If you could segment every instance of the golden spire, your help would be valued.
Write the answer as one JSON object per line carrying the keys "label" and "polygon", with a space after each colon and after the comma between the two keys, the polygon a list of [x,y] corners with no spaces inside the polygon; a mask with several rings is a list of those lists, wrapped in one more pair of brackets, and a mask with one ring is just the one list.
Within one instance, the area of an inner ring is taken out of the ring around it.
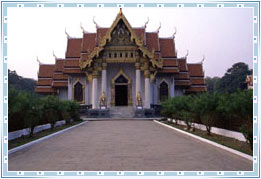
{"label": "golden spire", "polygon": [[201,63],[202,65],[205,59],[205,55],[203,55],[203,57],[201,61]]}
{"label": "golden spire", "polygon": [[120,12],[119,12],[121,16],[122,14],[122,8],[120,8]]}

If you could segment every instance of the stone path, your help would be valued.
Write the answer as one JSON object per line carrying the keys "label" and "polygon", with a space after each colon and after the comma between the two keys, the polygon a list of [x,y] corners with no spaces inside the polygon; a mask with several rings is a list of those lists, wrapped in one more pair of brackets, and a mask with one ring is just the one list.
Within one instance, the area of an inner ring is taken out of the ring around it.
{"label": "stone path", "polygon": [[9,156],[8,163],[9,170],[26,171],[26,170],[37,171],[75,170],[82,171],[86,170],[123,171],[131,170],[138,171],[136,170],[146,171],[150,170],[155,171],[180,171],[184,170],[189,171],[195,170],[202,171],[212,170],[217,171],[227,170],[231,171],[235,170],[239,171],[252,170],[252,162],[248,160],[205,143],[160,125],[152,121],[142,121],[119,120],[115,121],[91,121],[81,126],[32,146],[22,151],[17,152]]}

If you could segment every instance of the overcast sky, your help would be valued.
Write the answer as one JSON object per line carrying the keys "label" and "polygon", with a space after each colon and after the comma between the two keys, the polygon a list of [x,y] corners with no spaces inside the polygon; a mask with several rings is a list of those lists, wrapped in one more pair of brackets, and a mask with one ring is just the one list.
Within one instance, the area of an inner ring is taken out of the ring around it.
{"label": "overcast sky", "polygon": [[[205,76],[223,76],[227,69],[237,62],[246,62],[252,70],[253,48],[253,14],[252,9],[248,8],[123,8],[123,12],[130,24],[134,27],[138,27],[143,26],[148,16],[150,20],[147,26],[147,32],[156,31],[161,21],[160,37],[170,37],[174,32],[176,26],[177,32],[175,41],[178,52],[178,57],[184,57],[189,49],[188,63],[194,63],[202,61],[202,55],[205,55],[204,68],[205,72]],[[55,62],[53,55],[53,50],[58,58],[64,58],[67,44],[67,38],[65,34],[65,27],[71,37],[82,37],[82,32],[80,26],[81,21],[83,27],[90,32],[95,32],[96,28],[92,21],[94,15],[98,24],[103,27],[109,27],[112,23],[120,9],[118,8],[8,8],[8,68],[15,71],[22,76],[37,79],[38,64],[37,60],[37,56],[42,63],[51,64]]]}

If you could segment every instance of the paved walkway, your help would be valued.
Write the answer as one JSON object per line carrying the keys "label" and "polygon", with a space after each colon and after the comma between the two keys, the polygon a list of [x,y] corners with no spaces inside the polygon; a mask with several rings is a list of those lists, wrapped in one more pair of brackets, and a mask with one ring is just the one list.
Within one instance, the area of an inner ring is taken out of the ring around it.
{"label": "paved walkway", "polygon": [[115,170],[140,170],[145,171],[149,170],[156,171],[165,171],[169,170],[176,171],[186,170],[187,171],[196,170],[201,171],[212,170],[216,171],[229,170],[252,170],[252,162],[248,160],[205,143],[160,125],[152,121],[135,121],[120,120],[116,121],[91,121],[81,126],[32,146],[22,151],[17,152],[9,156],[9,170],[35,170],[39,171],[42,170],[46,171],[53,170],[76,170],[80,171],[85,170],[102,170],[106,171]]}

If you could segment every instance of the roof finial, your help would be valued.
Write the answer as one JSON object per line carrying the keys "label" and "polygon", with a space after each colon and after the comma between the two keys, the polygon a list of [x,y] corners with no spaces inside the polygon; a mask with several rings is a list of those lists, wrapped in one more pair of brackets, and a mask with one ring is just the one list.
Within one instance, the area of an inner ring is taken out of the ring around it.
{"label": "roof finial", "polygon": [[93,18],[93,22],[96,26],[96,28],[99,28],[99,26],[95,20],[95,15]]}
{"label": "roof finial", "polygon": [[189,54],[189,50],[187,50],[187,52],[185,56],[185,58],[187,58]]}
{"label": "roof finial", "polygon": [[65,29],[65,34],[66,34],[68,39],[70,39],[71,38],[68,33],[66,27]]}
{"label": "roof finial", "polygon": [[82,22],[80,22],[80,28],[81,28],[83,33],[88,33],[84,28],[82,25]]}
{"label": "roof finial", "polygon": [[205,59],[205,55],[203,55],[203,57],[201,61],[201,63],[202,65]]}
{"label": "roof finial", "polygon": [[159,31],[161,27],[161,21],[160,24],[156,32],[159,33]]}
{"label": "roof finial", "polygon": [[40,66],[42,64],[39,59],[37,55],[37,61],[39,64]]}
{"label": "roof finial", "polygon": [[144,28],[146,28],[148,23],[149,23],[149,17],[147,17],[147,21],[145,23]]}
{"label": "roof finial", "polygon": [[174,38],[172,39],[174,39],[177,32],[177,28],[175,26],[175,30],[172,37]]}
{"label": "roof finial", "polygon": [[120,8],[120,15],[122,15],[122,8]]}
{"label": "roof finial", "polygon": [[55,54],[53,49],[53,55],[56,60],[57,58],[57,56]]}

